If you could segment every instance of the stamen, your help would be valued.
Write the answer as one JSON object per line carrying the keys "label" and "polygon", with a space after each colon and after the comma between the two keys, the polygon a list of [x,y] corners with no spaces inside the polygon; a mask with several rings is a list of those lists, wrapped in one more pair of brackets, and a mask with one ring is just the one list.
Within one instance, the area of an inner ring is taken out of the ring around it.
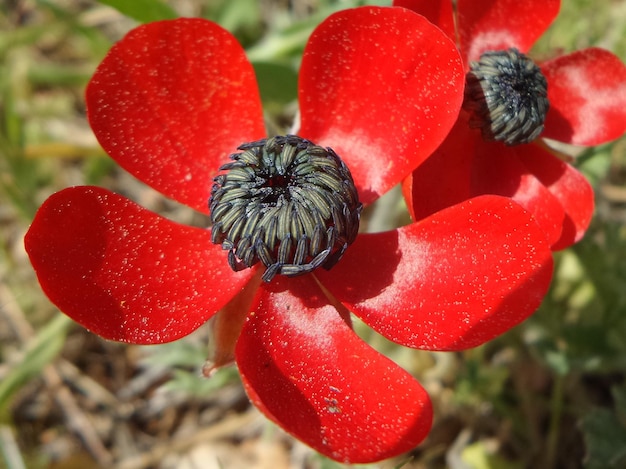
{"label": "stamen", "polygon": [[235,272],[254,265],[259,261],[267,267],[262,279],[268,283],[277,274],[292,276],[305,274],[321,266],[329,270],[338,261],[357,235],[362,207],[350,171],[332,149],[321,147],[294,135],[286,135],[244,144],[237,149],[242,151],[229,156],[232,161],[220,167],[221,173],[215,177],[209,203],[212,225],[212,241],[228,251],[228,263]]}
{"label": "stamen", "polygon": [[500,141],[508,145],[514,145],[528,143],[538,138],[542,131],[549,106],[547,95],[547,82],[539,67],[529,58],[516,49],[512,48],[504,51],[491,51],[483,53],[478,62],[472,62],[466,78],[465,98],[463,107],[471,113],[470,126],[481,129],[483,138],[488,141]]}

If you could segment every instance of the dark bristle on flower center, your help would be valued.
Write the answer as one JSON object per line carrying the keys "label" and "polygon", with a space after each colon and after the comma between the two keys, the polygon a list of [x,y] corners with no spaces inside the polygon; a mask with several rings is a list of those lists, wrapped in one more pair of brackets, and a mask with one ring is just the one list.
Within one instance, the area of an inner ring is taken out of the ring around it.
{"label": "dark bristle on flower center", "polygon": [[229,156],[232,161],[220,167],[220,174],[214,178],[209,205],[212,228],[212,241],[228,251],[228,264],[235,271],[251,267],[260,261],[267,267],[262,277],[267,283],[277,274],[292,276],[308,273],[321,266],[328,269],[334,266],[357,236],[362,208],[350,171],[332,149],[318,146],[309,141],[294,135],[274,137],[244,144],[238,147],[239,152]]}
{"label": "dark bristle on flower center", "polygon": [[528,57],[514,48],[506,50],[485,52],[477,62],[472,62],[466,77],[465,97],[463,106],[470,114],[470,125],[481,130],[484,139],[488,141],[499,141],[509,145],[514,145],[528,143],[539,137],[544,127],[545,118],[549,108],[549,102],[547,98],[547,82],[539,67]]}

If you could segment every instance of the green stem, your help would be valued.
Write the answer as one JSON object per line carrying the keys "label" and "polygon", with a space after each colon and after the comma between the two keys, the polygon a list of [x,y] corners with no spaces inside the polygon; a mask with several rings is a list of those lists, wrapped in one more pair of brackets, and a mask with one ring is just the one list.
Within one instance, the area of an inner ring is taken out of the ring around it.
{"label": "green stem", "polygon": [[560,426],[563,409],[564,385],[564,376],[557,373],[554,381],[550,403],[551,413],[550,418],[546,452],[546,468],[550,468],[555,467],[556,455],[558,447],[558,442],[560,434]]}

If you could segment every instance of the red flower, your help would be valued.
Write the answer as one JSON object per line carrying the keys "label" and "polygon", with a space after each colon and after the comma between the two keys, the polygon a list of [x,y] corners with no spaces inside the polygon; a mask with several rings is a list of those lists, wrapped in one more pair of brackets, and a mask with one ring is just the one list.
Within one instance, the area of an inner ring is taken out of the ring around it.
{"label": "red flower", "polygon": [[[269,282],[262,282],[260,263],[238,272],[231,270],[221,247],[212,243],[212,231],[179,225],[146,210],[125,198],[98,187],[71,187],[53,195],[40,208],[24,242],[44,292],[61,310],[88,329],[107,339],[139,344],[151,344],[177,340],[213,318],[217,367],[235,358],[251,401],[280,426],[323,454],[340,461],[367,462],[391,457],[413,448],[427,435],[433,414],[427,393],[408,373],[361,341],[351,328],[350,311],[389,339],[411,347],[436,350],[457,350],[481,344],[522,321],[536,309],[546,291],[551,277],[551,255],[541,233],[524,210],[504,197],[484,196],[444,210],[421,222],[387,232],[360,234],[335,267],[296,277],[277,275]],[[263,115],[253,69],[235,39],[221,27],[202,19],[183,19],[139,26],[113,47],[96,72],[87,89],[88,118],[102,146],[121,166],[163,193],[206,214],[213,181],[226,159],[240,144],[264,137]],[[335,13],[316,29],[305,48],[300,74],[301,136],[335,149],[351,169],[362,202],[368,204],[404,178],[442,142],[455,120],[462,101],[463,69],[454,44],[422,17],[403,9],[366,7]]]}
{"label": "red flower", "polygon": [[[403,183],[405,196],[415,219],[420,219],[446,207],[480,194],[497,194],[510,197],[531,212],[544,230],[553,250],[566,248],[582,238],[593,215],[593,190],[582,174],[559,158],[539,139],[531,143],[508,146],[503,143],[485,141],[478,130],[468,128],[473,116],[463,110],[452,132],[435,154]],[[574,145],[597,145],[619,137],[626,131],[626,67],[618,58],[606,50],[590,48],[540,63],[540,69],[546,79],[549,108],[541,136]],[[450,0],[395,0],[393,5],[407,7],[429,18],[452,38],[457,38],[466,69],[488,51],[509,51],[513,48],[525,54],[556,17],[560,7],[560,0],[458,0],[455,13]]]}

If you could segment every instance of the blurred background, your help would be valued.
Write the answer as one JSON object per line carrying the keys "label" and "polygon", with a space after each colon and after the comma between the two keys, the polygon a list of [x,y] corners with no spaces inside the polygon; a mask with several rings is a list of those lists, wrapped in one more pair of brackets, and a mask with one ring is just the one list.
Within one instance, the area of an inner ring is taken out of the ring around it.
{"label": "blurred background", "polygon": [[[0,0],[0,455],[0,468],[43,468],[217,468],[327,469],[347,467],[326,459],[286,435],[250,406],[234,369],[224,369],[208,380],[199,374],[207,354],[207,331],[203,328],[184,340],[160,346],[128,346],[104,341],[71,322],[48,301],[40,289],[23,247],[23,237],[39,205],[52,193],[70,185],[95,184],[122,193],[146,207],[172,219],[197,226],[207,226],[206,218],[159,195],[119,169],[98,145],[86,121],[83,94],[86,83],[109,47],[137,23],[179,16],[198,16],[212,19],[235,34],[245,47],[258,75],[269,132],[286,132],[295,114],[298,63],[305,43],[314,26],[334,11],[368,3],[355,0],[182,0],[178,1],[134,0]],[[596,188],[596,215],[586,238],[571,249],[557,253],[555,279],[542,307],[531,319],[487,345],[461,353],[427,353],[394,346],[360,325],[357,332],[371,344],[412,372],[430,392],[437,412],[429,438],[413,452],[397,459],[359,468],[450,468],[454,469],[559,468],[619,469],[626,467],[626,144],[624,138],[594,149],[565,148]],[[532,52],[543,58],[591,46],[605,47],[626,61],[626,0],[564,0],[559,17]],[[403,217],[397,190],[384,202],[398,207],[399,219]]]}

